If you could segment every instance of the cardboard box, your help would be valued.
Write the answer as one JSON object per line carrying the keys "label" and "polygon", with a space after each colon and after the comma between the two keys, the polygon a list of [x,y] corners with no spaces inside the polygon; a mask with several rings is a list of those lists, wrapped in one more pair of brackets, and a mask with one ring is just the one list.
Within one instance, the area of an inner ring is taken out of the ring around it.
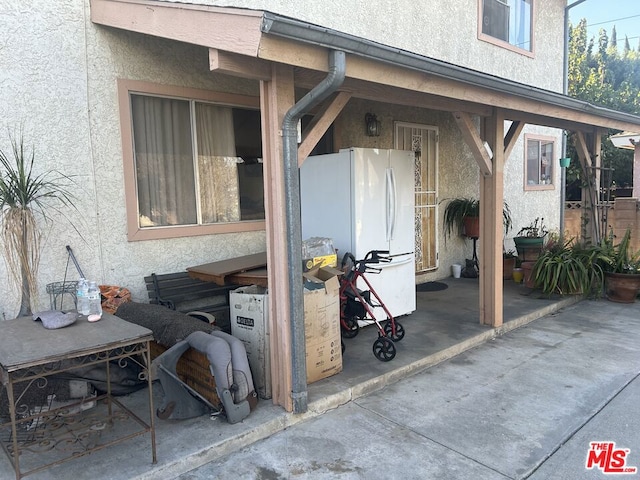
{"label": "cardboard box", "polygon": [[322,267],[303,274],[305,279],[304,310],[307,383],[311,383],[338,373],[342,371],[342,360],[340,322],[339,276],[343,272],[331,267]]}
{"label": "cardboard box", "polygon": [[272,397],[270,351],[270,339],[268,321],[269,309],[267,288],[254,285],[238,288],[230,293],[230,312],[231,332],[233,336],[239,339],[244,343],[250,366],[255,389],[260,398],[267,399]]}

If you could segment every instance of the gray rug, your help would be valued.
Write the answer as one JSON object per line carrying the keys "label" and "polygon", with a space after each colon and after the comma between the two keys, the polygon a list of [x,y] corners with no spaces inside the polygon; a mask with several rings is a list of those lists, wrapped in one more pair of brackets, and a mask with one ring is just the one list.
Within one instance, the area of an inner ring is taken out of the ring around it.
{"label": "gray rug", "polygon": [[433,281],[434,282],[428,282],[416,285],[416,292],[431,292],[444,290],[448,288],[447,284],[441,282],[437,282]]}

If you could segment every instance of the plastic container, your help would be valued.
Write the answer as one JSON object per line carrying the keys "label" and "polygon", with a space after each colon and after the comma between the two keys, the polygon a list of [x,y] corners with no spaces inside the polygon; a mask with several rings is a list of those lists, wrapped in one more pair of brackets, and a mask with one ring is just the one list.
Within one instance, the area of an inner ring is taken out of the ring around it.
{"label": "plastic container", "polygon": [[101,297],[100,290],[96,281],[91,281],[88,285],[88,315],[94,322],[97,316],[97,319],[101,318],[102,314]]}
{"label": "plastic container", "polygon": [[80,278],[77,285],[76,294],[76,299],[77,311],[82,315],[89,315],[89,311],[88,284],[85,278]]}
{"label": "plastic container", "polygon": [[453,264],[452,267],[452,273],[454,278],[460,278],[461,276],[462,265],[460,264]]}

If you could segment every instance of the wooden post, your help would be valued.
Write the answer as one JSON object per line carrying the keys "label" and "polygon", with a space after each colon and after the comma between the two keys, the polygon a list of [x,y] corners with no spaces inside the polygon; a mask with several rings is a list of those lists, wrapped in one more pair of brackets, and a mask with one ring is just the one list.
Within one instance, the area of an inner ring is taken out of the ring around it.
{"label": "wooden post", "polygon": [[281,130],[284,114],[295,104],[293,70],[291,66],[273,64],[271,80],[260,82],[265,202],[267,257],[268,267],[270,348],[271,372],[273,403],[282,406],[288,411],[294,410],[291,395],[292,386],[291,345],[289,301],[289,280],[287,270],[287,246],[288,238],[285,214],[285,196],[283,166],[283,148]]}
{"label": "wooden post", "polygon": [[503,322],[503,288],[502,267],[503,223],[504,185],[504,115],[500,109],[495,109],[493,115],[484,120],[483,136],[493,152],[491,175],[480,175],[480,216],[481,230],[480,253],[480,323],[494,327],[500,327]]}

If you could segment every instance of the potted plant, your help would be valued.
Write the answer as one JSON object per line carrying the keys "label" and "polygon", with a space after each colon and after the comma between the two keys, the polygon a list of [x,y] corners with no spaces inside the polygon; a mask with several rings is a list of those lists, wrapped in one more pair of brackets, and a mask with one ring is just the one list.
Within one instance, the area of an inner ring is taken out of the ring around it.
{"label": "potted plant", "polygon": [[585,245],[570,238],[563,243],[555,242],[547,244],[533,265],[532,270],[533,283],[535,287],[541,288],[544,293],[566,295],[571,294],[588,295],[601,294],[603,279],[603,271],[598,261],[599,251],[597,247]]}
{"label": "potted plant", "polygon": [[612,301],[623,303],[634,303],[640,289],[640,251],[632,252],[630,244],[631,236],[631,230],[627,229],[620,242],[615,246],[613,240],[614,236],[612,232],[602,240],[600,247],[599,261],[605,273],[605,294],[606,298]]}
{"label": "potted plant", "polygon": [[52,221],[48,211],[60,212],[62,207],[73,207],[72,194],[65,188],[71,178],[56,171],[49,171],[39,174],[34,172],[35,154],[34,150],[26,151],[21,131],[19,140],[10,135],[11,155],[0,150],[0,225],[2,232],[3,252],[11,278],[21,290],[21,298],[18,316],[32,315],[31,300],[36,297],[37,273],[41,248],[42,224]]}
{"label": "potted plant", "polygon": [[[445,208],[443,218],[443,223],[445,230],[445,236],[448,237],[455,231],[462,235],[472,238],[479,238],[479,225],[480,203],[478,199],[462,198],[449,199]],[[510,230],[512,223],[510,209],[505,202],[503,209],[503,224],[505,232]]]}
{"label": "potted plant", "polygon": [[538,257],[544,245],[544,239],[548,232],[547,228],[544,224],[544,218],[538,217],[530,224],[522,228],[513,239],[519,256],[523,262],[528,262],[535,261]]}

